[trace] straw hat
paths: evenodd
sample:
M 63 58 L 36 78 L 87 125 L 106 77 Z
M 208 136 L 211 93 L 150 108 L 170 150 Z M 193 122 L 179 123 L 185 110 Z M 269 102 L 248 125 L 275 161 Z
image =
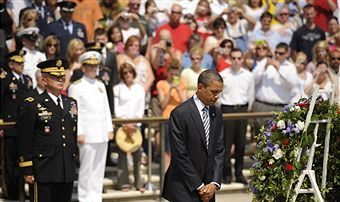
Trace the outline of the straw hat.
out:
M 122 151 L 127 152 L 134 152 L 138 150 L 141 147 L 142 143 L 142 135 L 139 129 L 136 129 L 136 132 L 130 136 L 129 136 L 124 132 L 123 127 L 120 127 L 117 132 L 115 136 L 115 139 L 118 146 Z

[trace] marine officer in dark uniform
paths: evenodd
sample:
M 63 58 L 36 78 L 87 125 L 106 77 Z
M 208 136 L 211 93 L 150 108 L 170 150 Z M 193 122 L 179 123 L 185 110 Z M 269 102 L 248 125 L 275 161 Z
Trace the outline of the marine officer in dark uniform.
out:
M 37 67 L 41 69 L 42 79 L 46 90 L 41 94 L 35 97 L 30 97 L 26 98 L 19 113 L 18 128 L 18 143 L 19 165 L 23 173 L 26 182 L 34 185 L 34 200 L 46 202 L 70 202 L 72 194 L 73 182 L 76 178 L 76 166 L 75 162 L 77 142 L 77 103 L 75 99 L 59 94 L 62 90 L 65 80 L 65 69 L 68 63 L 62 59 L 51 59 L 38 64 Z
M 32 89 L 32 81 L 30 77 L 23 74 L 24 66 L 24 56 L 26 52 L 22 50 L 18 51 L 15 51 L 7 55 L 8 65 L 9 71 L 5 74 L 1 74 L 1 107 L 0 118 L 5 122 L 17 122 L 18 113 L 20 106 L 23 102 L 24 96 L 28 91 Z M 13 200 L 18 200 L 19 192 L 23 198 L 23 183 L 19 183 L 19 177 L 17 161 L 17 151 L 16 147 L 17 141 L 17 128 L 12 128 L 4 130 L 4 163 L 5 181 L 7 193 L 6 195 L 8 199 Z
M 45 37 L 49 35 L 56 35 L 58 38 L 60 42 L 60 54 L 64 57 L 67 51 L 67 47 L 70 40 L 74 38 L 78 38 L 84 42 L 85 44 L 87 41 L 87 36 L 85 26 L 81 23 L 72 20 L 72 16 L 75 6 L 76 8 L 76 3 L 71 1 L 63 1 L 58 3 L 58 5 L 60 9 L 61 18 L 60 19 L 49 24 L 48 25 L 48 29 L 46 30 Z

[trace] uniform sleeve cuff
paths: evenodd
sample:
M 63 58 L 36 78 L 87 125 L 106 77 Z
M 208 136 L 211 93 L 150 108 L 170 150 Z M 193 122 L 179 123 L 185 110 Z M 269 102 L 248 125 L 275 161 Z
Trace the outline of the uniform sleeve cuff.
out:
M 209 184 L 215 184 L 217 186 L 217 190 L 221 189 L 220 188 L 220 185 L 216 182 L 212 182 Z
M 32 166 L 33 164 L 33 162 L 31 161 L 24 161 L 26 162 L 21 162 L 19 163 L 19 167 L 23 168 L 24 167 Z
M 203 183 L 196 189 L 199 190 L 205 185 Z

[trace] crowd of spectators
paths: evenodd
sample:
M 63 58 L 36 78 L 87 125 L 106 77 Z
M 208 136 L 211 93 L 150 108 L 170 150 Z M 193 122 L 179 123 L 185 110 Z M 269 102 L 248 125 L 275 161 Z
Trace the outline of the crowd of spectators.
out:
M 244 81 L 227 82 L 227 89 L 222 92 L 224 112 L 236 111 L 227 108 L 231 106 L 243 106 L 242 111 L 265 111 L 280 110 L 283 105 L 292 103 L 302 97 L 309 97 L 315 88 L 328 89 L 335 85 L 335 100 L 339 102 L 340 30 L 339 21 L 339 3 L 335 0 L 178 0 L 171 1 L 155 0 L 35 0 L 30 1 L 0 0 L 0 56 L 1 78 L 12 70 L 6 56 L 14 51 L 25 50 L 24 73 L 32 78 L 34 89 L 37 85 L 36 72 L 38 63 L 48 59 L 62 57 L 69 62 L 63 93 L 67 95 L 72 84 L 82 77 L 80 56 L 91 49 L 101 54 L 101 66 L 97 72 L 97 77 L 105 84 L 112 117 L 125 118 L 139 118 L 149 115 L 150 109 L 153 115 L 168 117 L 174 107 L 194 95 L 199 74 L 206 69 L 213 69 L 221 73 L 227 80 L 246 71 L 246 77 L 239 75 L 235 78 L 251 78 L 246 84 L 253 85 L 247 90 L 229 90 L 234 85 L 240 86 L 245 85 Z M 122 172 L 119 177 L 119 189 L 129 190 L 127 173 Z M 120 158 L 119 169 L 126 171 L 127 166 L 126 157 L 120 150 Z M 135 187 L 141 189 L 140 177 L 137 173 L 141 168 L 135 165 Z M 132 154 L 134 163 L 140 164 L 141 151 Z M 126 124 L 129 130 L 140 129 L 140 125 Z M 255 127 L 257 132 L 264 121 L 258 118 Z M 235 149 L 243 154 L 237 158 L 243 158 L 244 145 Z M 236 143 L 230 136 L 226 147 Z M 231 175 L 229 164 L 227 170 L 224 177 Z M 166 153 L 169 161 L 171 156 L 170 147 Z M 240 159 L 237 169 L 238 174 L 242 168 Z M 246 99 L 241 97 L 242 92 L 245 96 L 253 96 Z M 246 130 L 242 121 L 242 131 Z M 322 95 L 326 100 L 328 95 Z

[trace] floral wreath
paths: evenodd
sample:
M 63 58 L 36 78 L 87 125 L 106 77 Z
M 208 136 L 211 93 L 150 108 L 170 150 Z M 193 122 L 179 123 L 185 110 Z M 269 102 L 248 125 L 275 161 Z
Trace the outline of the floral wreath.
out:
M 303 98 L 294 104 L 285 106 L 281 112 L 276 113 L 272 119 L 262 128 L 260 133 L 257 137 L 257 148 L 254 157 L 256 162 L 250 170 L 253 176 L 250 183 L 250 189 L 253 194 L 253 202 L 286 201 L 287 196 L 291 197 L 294 193 L 293 189 L 289 194 L 292 183 L 296 184 L 300 173 L 305 167 L 306 161 L 308 157 L 302 154 L 301 161 L 296 161 L 299 148 L 306 149 L 311 145 L 314 140 L 313 133 L 314 124 L 309 125 L 307 132 L 303 132 L 305 125 L 305 120 L 308 112 L 311 99 L 307 99 Z M 334 105 L 330 106 L 328 101 L 324 101 L 320 96 L 316 101 L 311 121 L 316 120 L 332 118 L 333 126 L 331 134 L 338 143 L 331 147 L 330 152 L 335 152 L 339 153 L 340 141 L 339 124 L 334 125 L 334 122 L 339 122 L 340 112 L 338 106 Z M 328 176 L 334 178 L 331 173 L 339 173 L 340 160 L 336 157 L 335 162 L 339 165 L 337 169 L 329 171 Z M 327 187 L 340 187 L 340 180 L 338 179 L 333 183 L 327 184 Z M 313 160 L 323 158 L 323 151 L 321 152 L 316 152 Z M 321 184 L 321 174 L 316 173 L 318 184 Z M 313 166 L 321 168 L 313 168 L 322 172 L 322 159 L 320 165 Z M 312 195 L 299 195 L 299 197 L 312 197 Z M 326 133 L 321 133 L 319 128 L 318 139 L 319 141 L 319 135 L 323 135 Z M 337 129 L 337 133 L 334 133 L 333 129 Z M 329 190 L 322 190 L 324 194 Z M 331 157 L 329 160 L 334 161 Z M 302 201 L 308 201 L 307 199 Z

